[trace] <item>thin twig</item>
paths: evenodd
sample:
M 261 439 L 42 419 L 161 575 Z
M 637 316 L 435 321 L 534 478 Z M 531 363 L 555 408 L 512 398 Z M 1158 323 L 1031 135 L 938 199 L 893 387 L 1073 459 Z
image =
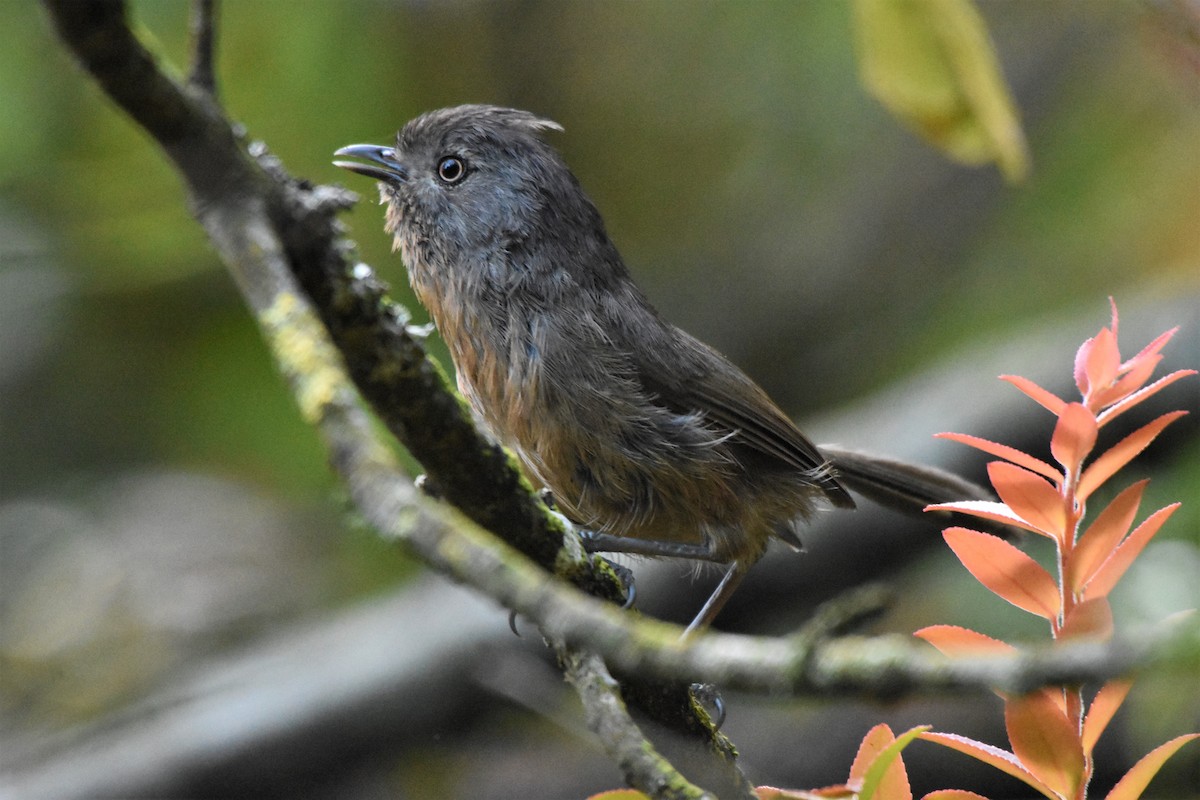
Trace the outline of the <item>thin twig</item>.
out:
M 643 734 L 629 714 L 616 681 L 598 656 L 583 651 L 561 648 L 560 657 L 567 679 L 575 688 L 583 705 L 585 721 L 610 757 L 622 770 L 629 785 L 658 800 L 715 800 L 715 796 L 692 784 L 663 757 Z

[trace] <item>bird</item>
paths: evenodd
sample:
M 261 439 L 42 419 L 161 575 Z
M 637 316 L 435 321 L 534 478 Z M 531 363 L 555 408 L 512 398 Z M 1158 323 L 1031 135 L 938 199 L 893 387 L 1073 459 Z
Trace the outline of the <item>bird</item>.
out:
M 688 633 L 709 626 L 772 539 L 801 550 L 799 527 L 823 507 L 856 508 L 835 461 L 806 437 L 760 386 L 722 354 L 664 319 L 632 278 L 597 209 L 546 134 L 563 131 L 557 123 L 527 111 L 473 103 L 426 112 L 403 125 L 393 145 L 356 144 L 336 150 L 334 165 L 377 181 L 388 234 L 406 266 L 411 285 L 450 351 L 459 389 L 483 430 L 515 454 L 532 485 L 549 492 L 560 511 L 581 528 L 588 551 L 690 559 L 727 565 L 721 581 L 687 628 Z M 901 464 L 842 451 L 844 470 L 872 491 L 897 494 L 911 504 L 937 501 L 946 487 L 916 486 Z

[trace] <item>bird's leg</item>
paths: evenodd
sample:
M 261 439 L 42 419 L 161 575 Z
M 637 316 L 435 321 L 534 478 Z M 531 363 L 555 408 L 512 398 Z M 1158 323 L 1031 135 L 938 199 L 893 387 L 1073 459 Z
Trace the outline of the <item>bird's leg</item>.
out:
M 619 552 L 637 555 L 685 558 L 714 562 L 720 562 L 726 560 L 715 553 L 711 541 L 700 545 L 685 543 L 642 540 L 588 530 L 580 529 L 579 533 L 585 550 L 589 552 Z M 751 565 L 740 561 L 730 563 L 720 582 L 690 624 L 686 628 L 680 638 L 686 638 L 694 632 L 710 625 L 742 581 Z M 715 727 L 719 730 L 725 718 L 725 706 L 718 690 L 712 684 L 693 684 L 691 688 L 697 698 L 711 706 Z
M 714 562 L 725 562 L 727 557 L 716 554 L 711 543 L 698 544 L 644 540 L 581 529 L 580 534 L 584 548 L 588 552 L 617 552 L 635 555 L 681 558 Z M 712 622 L 739 585 L 748 570 L 749 565 L 736 561 L 729 565 L 719 584 L 684 632 L 685 637 L 695 631 L 708 626 Z
M 716 555 L 710 543 L 696 544 L 640 539 L 581 529 L 579 533 L 584 548 L 588 553 L 604 552 L 659 557 L 681 558 L 707 561 L 724 562 L 727 558 Z
M 684 631 L 683 637 L 686 637 L 695 631 L 708 626 L 715 618 L 732 595 L 748 571 L 748 567 L 741 562 L 735 561 L 729 565 L 725 574 L 713 592 L 693 620 Z

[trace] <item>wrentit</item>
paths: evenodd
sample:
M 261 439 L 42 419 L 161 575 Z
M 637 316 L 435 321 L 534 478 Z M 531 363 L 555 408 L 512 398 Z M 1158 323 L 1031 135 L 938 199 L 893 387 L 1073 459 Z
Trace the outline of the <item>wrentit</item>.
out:
M 688 630 L 709 624 L 774 536 L 799 549 L 796 525 L 822 505 L 854 508 L 833 464 L 748 376 L 715 350 L 664 320 L 633 282 L 597 210 L 563 160 L 541 135 L 562 127 L 525 111 L 484 105 L 467 105 L 425 113 L 403 126 L 394 146 L 354 145 L 337 150 L 335 165 L 378 180 L 381 199 L 387 206 L 385 227 L 404 259 L 414 291 L 430 313 L 454 360 L 459 388 L 485 429 L 517 455 L 532 484 L 549 489 L 562 512 L 585 529 L 588 550 L 689 558 L 730 564 L 725 576 Z

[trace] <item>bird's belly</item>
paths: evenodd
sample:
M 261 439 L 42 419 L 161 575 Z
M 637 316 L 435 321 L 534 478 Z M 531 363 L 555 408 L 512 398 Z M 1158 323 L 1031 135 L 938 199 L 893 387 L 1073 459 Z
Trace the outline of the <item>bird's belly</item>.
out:
M 633 422 L 628 406 L 609 406 L 574 385 L 555 390 L 541 383 L 546 377 L 538 371 L 512 371 L 501 361 L 478 351 L 456 354 L 459 389 L 494 438 L 517 454 L 526 475 L 535 488 L 547 488 L 562 511 L 576 524 L 592 530 L 643 540 L 712 546 L 720 560 L 757 559 L 778 520 L 760 517 L 743 474 L 721 445 L 680 446 L 678 430 Z

